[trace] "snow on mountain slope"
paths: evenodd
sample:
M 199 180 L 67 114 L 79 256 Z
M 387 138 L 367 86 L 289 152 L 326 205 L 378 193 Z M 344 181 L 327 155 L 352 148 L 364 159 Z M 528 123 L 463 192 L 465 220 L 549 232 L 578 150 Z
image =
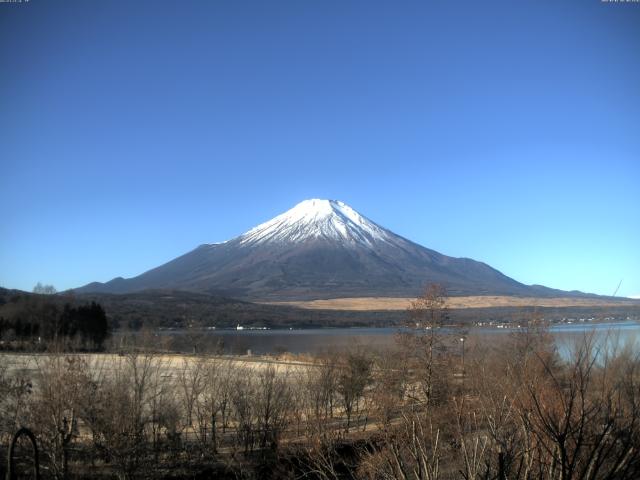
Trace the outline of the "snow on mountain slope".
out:
M 118 278 L 106 283 L 93 283 L 80 288 L 79 292 L 127 293 L 149 289 L 169 289 L 219 293 L 237 298 L 283 300 L 376 296 L 385 297 L 411 297 L 417 295 L 424 285 L 431 282 L 444 284 L 451 295 L 492 295 L 557 296 L 559 292 L 541 287 L 523 285 L 485 264 L 471 259 L 449 257 L 412 242 L 376 224 L 340 201 L 312 199 L 300 203 L 284 213 L 226 242 L 203 245 L 162 265 L 129 279 Z
M 310 199 L 302 202 L 286 212 L 252 229 L 239 237 L 240 244 L 256 246 L 260 244 L 275 243 L 300 243 L 314 239 L 320 239 L 336 241 L 349 244 L 366 246 L 372 248 L 376 242 L 391 242 L 395 236 L 388 231 L 361 215 L 349 206 L 342 202 L 334 200 Z

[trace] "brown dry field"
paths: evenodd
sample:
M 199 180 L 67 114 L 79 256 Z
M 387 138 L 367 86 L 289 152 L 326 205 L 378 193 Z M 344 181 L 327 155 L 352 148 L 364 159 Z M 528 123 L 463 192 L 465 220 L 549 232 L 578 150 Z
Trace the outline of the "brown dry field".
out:
M 250 369 L 245 371 L 258 372 L 272 365 L 278 373 L 292 375 L 303 372 L 312 367 L 318 367 L 304 358 L 292 358 L 285 356 L 278 358 L 259 356 L 248 357 L 244 356 L 206 356 L 179 354 L 154 354 L 152 356 L 155 368 L 159 368 L 163 376 L 168 378 L 177 377 L 180 372 L 186 368 L 191 368 L 198 360 L 216 361 L 221 367 L 225 365 L 232 367 Z M 44 353 L 0 353 L 0 369 L 6 369 L 7 373 L 11 375 L 20 372 L 28 378 L 35 378 L 40 367 L 45 364 L 50 354 Z M 126 366 L 127 357 L 109 353 L 65 353 L 64 356 L 82 358 L 90 369 L 97 373 L 100 372 L 109 373 Z
M 606 307 L 632 305 L 640 305 L 640 301 L 628 299 L 613 300 L 609 299 L 581 298 L 545 298 L 498 296 L 468 296 L 464 297 L 448 297 L 447 302 L 447 307 L 453 309 L 504 307 L 578 307 L 593 306 Z M 359 298 L 345 298 L 303 301 L 265 302 L 265 303 L 277 305 L 287 305 L 310 309 L 336 310 L 373 311 L 394 311 L 407 309 L 413 298 L 357 297 Z

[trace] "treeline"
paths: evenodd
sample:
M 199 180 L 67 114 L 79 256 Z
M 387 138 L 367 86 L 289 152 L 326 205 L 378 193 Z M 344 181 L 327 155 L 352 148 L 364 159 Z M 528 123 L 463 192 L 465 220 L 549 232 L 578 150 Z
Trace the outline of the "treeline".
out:
M 7 446 L 11 434 L 21 425 L 31 426 L 41 447 L 43 472 L 50 478 L 182 478 L 422 480 L 574 480 L 631 480 L 640 478 L 640 357 L 634 348 L 609 348 L 586 336 L 569 357 L 560 358 L 544 328 L 533 325 L 490 345 L 462 334 L 444 335 L 434 328 L 398 336 L 397 348 L 377 355 L 358 347 L 344 353 L 329 352 L 304 363 L 244 362 L 217 356 L 167 357 L 151 353 L 157 340 L 153 335 L 121 355 L 78 356 L 54 353 L 23 360 L 31 367 L 26 371 L 6 362 L 0 370 L 0 445 Z
M 107 319 L 112 330 L 127 330 L 136 331 L 146 328 L 172 328 L 179 329 L 214 326 L 218 328 L 234 327 L 239 323 L 246 327 L 292 328 L 345 327 L 384 327 L 405 325 L 407 320 L 406 311 L 358 311 L 312 310 L 288 306 L 253 303 L 221 296 L 182 291 L 145 291 L 127 294 L 84 294 L 72 296 L 69 302 L 73 305 L 95 303 L 101 304 L 107 313 Z M 548 320 L 567 318 L 613 318 L 640 317 L 640 304 L 611 307 L 548 307 L 536 308 L 506 307 L 454 309 L 449 310 L 450 323 L 470 325 L 477 321 L 521 322 L 532 315 L 534 310 Z M 0 288 L 0 316 L 2 311 L 2 303 L 13 302 L 16 298 L 34 296 L 25 292 L 10 291 Z M 39 296 L 55 301 L 61 309 L 68 294 Z M 33 290 L 46 292 L 48 286 L 40 286 Z
M 4 348 L 44 348 L 53 341 L 65 343 L 86 349 L 102 349 L 105 341 L 110 332 L 110 327 L 105 311 L 101 305 L 95 302 L 91 302 L 87 304 L 75 304 L 51 295 L 40 295 L 23 294 L 7 297 L 0 305 L 0 339 Z
M 247 302 L 231 298 L 184 291 L 145 291 L 129 294 L 79 294 L 78 299 L 84 301 L 96 301 L 105 307 L 112 323 L 122 329 L 137 330 L 144 328 L 185 328 L 191 326 L 226 328 L 240 324 L 251 327 L 288 328 L 349 327 L 384 327 L 405 325 L 407 321 L 406 311 L 357 311 L 321 310 L 298 308 L 292 306 L 272 305 Z M 535 312 L 548 320 L 559 320 L 563 318 L 603 318 L 610 317 L 623 319 L 629 316 L 640 318 L 640 304 L 603 307 L 505 307 L 450 309 L 449 315 L 451 323 L 472 324 L 477 321 L 523 322 Z
M 353 326 L 387 326 L 391 324 L 402 324 L 406 319 L 405 311 L 391 312 L 334 311 L 330 310 L 312 310 L 288 306 L 253 303 L 226 297 L 183 291 L 144 291 L 125 294 L 81 294 L 78 298 L 87 301 L 96 301 L 105 307 L 113 324 L 123 329 L 138 330 L 144 328 L 174 328 L 179 329 L 191 326 L 226 328 L 235 326 L 239 323 L 245 326 L 277 328 L 289 328 Z

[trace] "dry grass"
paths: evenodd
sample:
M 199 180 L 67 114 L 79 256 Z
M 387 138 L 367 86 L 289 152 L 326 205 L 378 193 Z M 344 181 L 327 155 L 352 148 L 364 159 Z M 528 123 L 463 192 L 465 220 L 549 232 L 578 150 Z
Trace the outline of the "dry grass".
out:
M 591 306 L 608 307 L 630 305 L 640 305 L 640 301 L 627 299 L 614 300 L 608 299 L 586 298 L 544 298 L 500 296 L 468 296 L 464 297 L 451 297 L 447 299 L 447 307 L 454 309 L 504 307 L 570 307 Z M 359 298 L 345 298 L 303 301 L 269 302 L 269 304 L 294 306 L 309 309 L 337 310 L 372 311 L 394 311 L 407 309 L 413 298 L 357 297 Z
M 306 369 L 313 365 L 302 358 L 292 356 L 277 358 L 265 356 L 223 356 L 219 357 L 211 356 L 202 357 L 202 356 L 178 354 L 153 354 L 153 359 L 160 368 L 163 376 L 174 377 L 185 368 L 185 361 L 189 368 L 202 359 L 226 362 L 230 366 L 236 368 L 245 368 L 257 372 L 265 369 L 269 366 L 273 366 L 280 373 L 285 373 L 297 369 Z M 39 370 L 39 364 L 45 361 L 50 354 L 44 353 L 8 353 L 0 353 L 0 368 L 6 369 L 7 373 L 14 375 L 19 372 L 29 378 L 34 378 Z M 86 361 L 89 368 L 95 371 L 111 372 L 124 365 L 127 357 L 116 354 L 105 353 L 73 354 L 69 353 L 63 355 L 82 358 Z

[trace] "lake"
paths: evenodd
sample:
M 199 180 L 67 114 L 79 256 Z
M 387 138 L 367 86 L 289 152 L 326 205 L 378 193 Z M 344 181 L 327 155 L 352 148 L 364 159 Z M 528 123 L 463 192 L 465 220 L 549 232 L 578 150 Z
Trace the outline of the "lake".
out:
M 252 354 L 268 354 L 282 352 L 314 354 L 333 349 L 339 350 L 357 346 L 380 350 L 394 346 L 398 333 L 408 329 L 392 328 L 330 328 L 279 330 L 210 330 L 202 331 L 197 334 L 178 330 L 160 332 L 159 336 L 170 336 L 174 348 L 181 351 L 189 351 L 195 341 L 201 348 L 210 349 L 213 344 L 220 344 L 226 353 L 243 354 L 250 350 Z M 621 345 L 632 344 L 637 348 L 640 340 L 640 324 L 632 321 L 609 323 L 579 323 L 554 325 L 549 329 L 562 356 L 567 356 L 576 341 L 584 338 L 585 334 L 593 334 L 598 341 L 605 342 L 610 346 L 616 343 Z M 469 340 L 484 341 L 493 341 L 520 330 L 516 328 L 475 327 L 467 329 Z M 442 329 L 453 335 L 458 333 L 456 329 Z

